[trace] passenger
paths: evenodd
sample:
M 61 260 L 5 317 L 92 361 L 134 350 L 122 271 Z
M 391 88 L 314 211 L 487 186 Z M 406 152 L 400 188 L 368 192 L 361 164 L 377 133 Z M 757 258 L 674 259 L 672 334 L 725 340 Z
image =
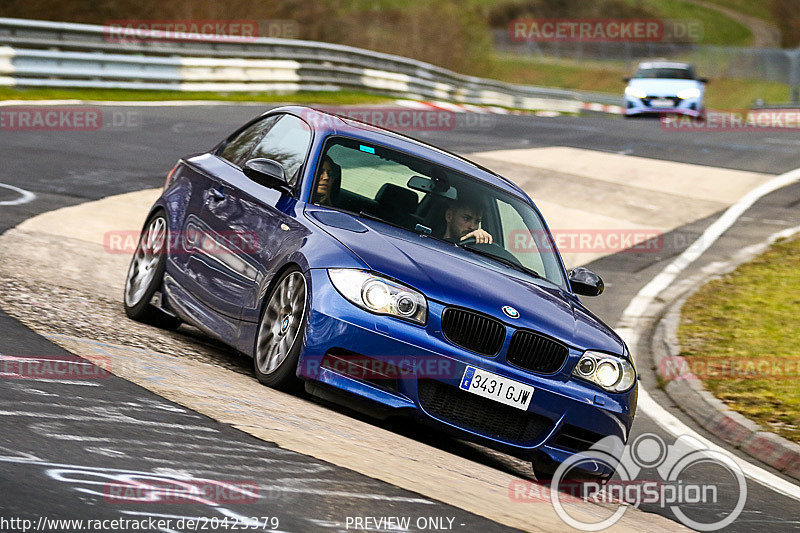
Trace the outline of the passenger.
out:
M 476 243 L 485 244 L 491 244 L 493 241 L 492 235 L 484 230 L 479 228 L 483 217 L 484 207 L 481 202 L 473 200 L 463 199 L 459 199 L 450 206 L 445 213 L 446 228 L 443 238 L 452 242 L 461 241 L 473 237 L 476 239 Z
M 312 202 L 319 205 L 328 206 L 332 206 L 332 198 L 338 191 L 341 181 L 341 167 L 334 162 L 327 154 L 323 158 L 319 173 L 317 177 L 317 186 L 314 197 Z

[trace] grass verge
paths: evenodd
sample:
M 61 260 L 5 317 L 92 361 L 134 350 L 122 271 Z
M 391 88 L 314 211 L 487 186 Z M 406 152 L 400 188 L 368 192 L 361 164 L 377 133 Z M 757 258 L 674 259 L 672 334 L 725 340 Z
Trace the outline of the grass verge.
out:
M 612 63 L 587 62 L 583 63 L 569 60 L 536 59 L 523 56 L 508 54 L 497 54 L 487 68 L 486 77 L 518 84 L 612 93 L 622 95 L 625 85 L 622 79 L 626 72 L 623 65 L 619 65 Z
M 750 30 L 745 26 L 716 10 L 681 0 L 640 0 L 643 6 L 657 13 L 664 19 L 683 20 L 690 20 L 699 22 L 702 26 L 702 36 L 698 44 L 734 46 L 748 46 L 752 44 L 753 36 Z
M 711 3 L 743 13 L 743 14 L 753 16 L 769 22 L 774 22 L 770 8 L 771 0 L 705 0 Z
M 687 358 L 690 368 L 700 376 L 707 389 L 733 409 L 790 440 L 800 443 L 800 308 L 800 237 L 776 243 L 765 253 L 720 279 L 709 282 L 687 300 L 683 308 L 678 334 L 683 356 Z
M 608 93 L 622 96 L 626 84 L 621 78 L 630 74 L 622 63 L 602 62 L 581 62 L 566 60 L 543 60 L 516 55 L 497 55 L 492 62 L 492 68 L 487 74 L 491 77 L 513 83 Z M 757 98 L 769 103 L 783 103 L 789 101 L 789 88 L 787 84 L 755 80 L 727 78 L 711 80 L 706 93 L 706 106 L 711 109 L 728 110 L 750 108 Z
M 743 109 L 750 108 L 756 99 L 761 99 L 768 103 L 787 103 L 790 99 L 790 89 L 788 84 L 756 80 L 728 79 L 721 79 L 710 82 L 706 94 L 706 106 L 711 109 Z

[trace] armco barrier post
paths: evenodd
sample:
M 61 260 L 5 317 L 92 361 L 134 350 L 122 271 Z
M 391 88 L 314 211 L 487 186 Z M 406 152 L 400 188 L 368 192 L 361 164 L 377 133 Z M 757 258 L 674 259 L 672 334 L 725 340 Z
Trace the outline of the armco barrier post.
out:
M 791 52 L 786 52 L 790 54 L 791 66 L 790 82 L 791 90 L 791 102 L 794 104 L 800 104 L 800 46 L 797 49 Z

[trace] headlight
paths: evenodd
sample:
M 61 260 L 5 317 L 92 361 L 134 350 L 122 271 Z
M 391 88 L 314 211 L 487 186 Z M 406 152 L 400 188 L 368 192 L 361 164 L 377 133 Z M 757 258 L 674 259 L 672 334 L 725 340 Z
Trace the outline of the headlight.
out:
M 639 88 L 628 86 L 625 90 L 625 94 L 632 97 L 637 98 L 643 98 L 647 97 L 647 92 Z
M 697 98 L 701 96 L 701 92 L 698 88 L 694 88 L 685 89 L 677 93 L 677 96 L 682 99 L 688 99 Z
M 624 358 L 598 352 L 586 351 L 578 362 L 572 374 L 577 377 L 596 384 L 609 392 L 624 392 L 630 389 L 636 381 L 636 373 L 632 364 Z
M 427 302 L 424 295 L 404 285 L 367 271 L 355 269 L 328 269 L 329 276 L 335 288 L 349 301 L 362 308 L 375 314 L 390 315 L 424 325 L 427 318 Z

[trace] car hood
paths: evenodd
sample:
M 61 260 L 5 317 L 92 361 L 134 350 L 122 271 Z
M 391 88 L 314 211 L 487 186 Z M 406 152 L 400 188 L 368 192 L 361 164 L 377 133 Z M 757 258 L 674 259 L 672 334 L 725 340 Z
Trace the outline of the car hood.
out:
M 680 91 L 692 88 L 698 88 L 702 93 L 703 89 L 703 84 L 695 80 L 671 79 L 645 78 L 634 78 L 629 81 L 629 86 L 643 90 L 650 96 L 659 96 L 663 97 L 670 96 L 676 96 Z
M 323 229 L 351 250 L 374 271 L 396 279 L 422 292 L 429 299 L 443 304 L 473 309 L 494 317 L 515 328 L 525 327 L 547 334 L 577 349 L 593 349 L 622 354 L 622 341 L 611 329 L 587 310 L 565 290 L 457 246 L 375 221 L 359 219 L 340 212 L 335 217 L 321 216 L 322 222 L 312 210 L 310 217 Z M 503 314 L 502 307 L 509 305 L 516 308 L 520 315 L 519 319 L 511 320 Z

